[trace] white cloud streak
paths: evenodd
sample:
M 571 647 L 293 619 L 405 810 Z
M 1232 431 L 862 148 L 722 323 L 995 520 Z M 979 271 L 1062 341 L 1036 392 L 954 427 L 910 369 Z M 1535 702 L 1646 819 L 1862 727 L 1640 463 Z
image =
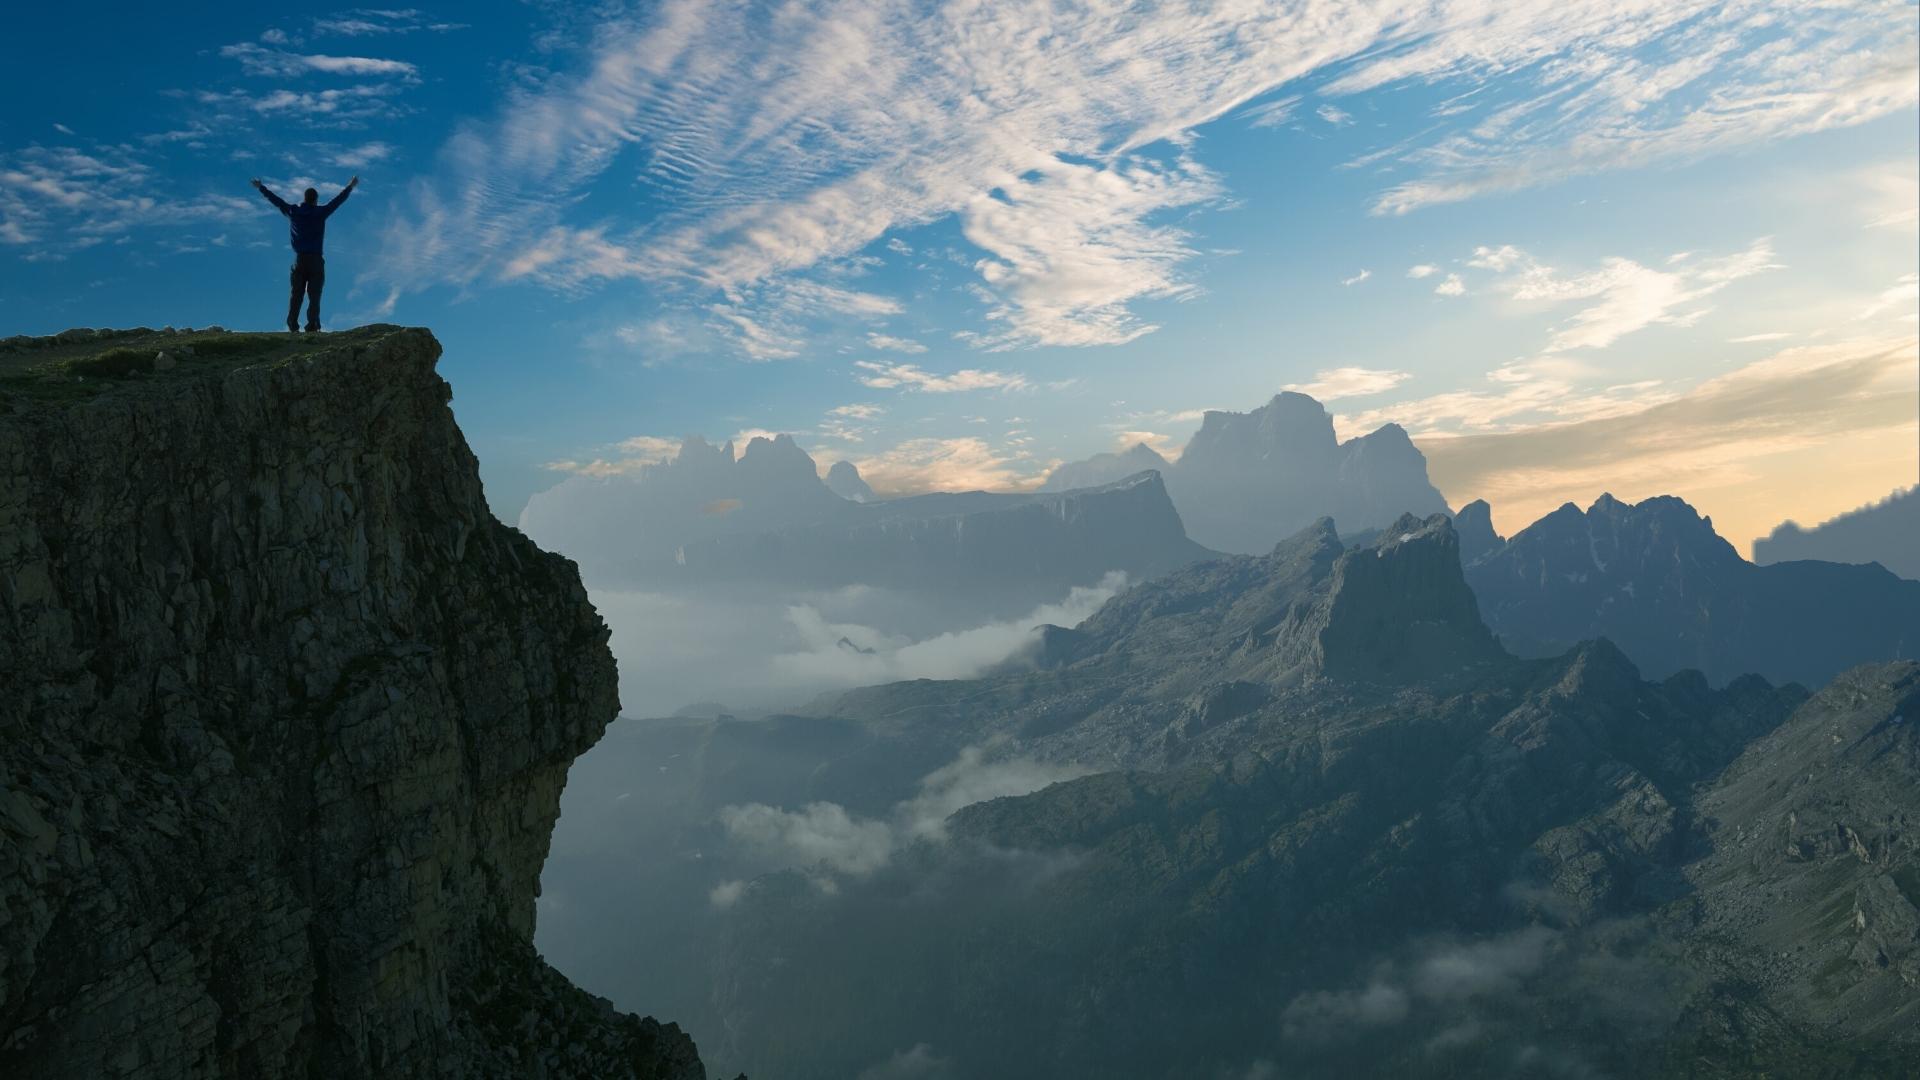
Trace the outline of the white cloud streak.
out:
M 1048 465 L 1033 462 L 1023 450 L 998 451 L 986 440 L 976 437 L 908 439 L 885 451 L 857 459 L 854 463 L 867 483 L 879 494 L 889 496 L 938 491 L 997 490 L 1030 490 L 1039 484 Z
M 316 54 L 299 54 L 277 49 L 269 49 L 253 43 L 239 43 L 222 47 L 219 55 L 238 61 L 246 74 L 267 77 L 288 78 L 311 74 L 413 78 L 419 74 L 416 66 L 408 62 L 381 58 Z
M 872 388 L 899 389 L 929 393 L 951 393 L 984 390 L 1026 390 L 1032 385 L 1025 377 L 1016 373 L 974 369 L 964 369 L 947 376 L 928 372 L 913 364 L 866 361 L 856 361 L 855 366 L 869 373 L 860 377 L 862 384 Z
M 1311 382 L 1287 384 L 1284 389 L 1309 395 L 1323 402 L 1342 398 L 1363 396 L 1381 393 L 1394 388 L 1412 377 L 1410 372 L 1349 366 L 1319 371 Z
M 1495 86 L 1479 118 L 1451 121 L 1394 153 L 1411 178 L 1382 195 L 1374 208 L 1388 214 L 1587 172 L 1697 156 L 1871 119 L 1914 103 L 1916 62 L 1911 12 L 1900 4 L 1723 4 L 1705 0 L 1448 0 L 1419 4 L 1350 5 L 1321 0 L 1190 7 L 966 5 L 903 9 L 866 0 L 814 0 L 769 9 L 742 1 L 668 0 L 641 18 L 605 22 L 582 69 L 512 95 L 494 122 L 464 129 L 446 145 L 442 178 L 417 189 L 413 211 L 389 232 L 385 271 L 409 289 L 443 279 L 467 284 L 521 263 L 533 249 L 557 280 L 629 278 L 703 286 L 726 296 L 857 253 L 891 231 L 956 216 L 972 245 L 987 326 L 974 340 L 983 347 L 1120 344 L 1152 331 L 1140 303 L 1193 296 L 1192 251 L 1174 215 L 1224 200 L 1222 181 L 1190 156 L 1157 148 L 1315 72 L 1333 75 L 1324 92 L 1347 96 L 1410 80 Z M 637 173 L 664 211 L 639 224 L 580 223 L 577 197 L 610 174 L 621 184 Z M 1255 124 L 1286 111 L 1277 100 L 1252 110 Z M 291 61 L 249 54 L 270 71 Z

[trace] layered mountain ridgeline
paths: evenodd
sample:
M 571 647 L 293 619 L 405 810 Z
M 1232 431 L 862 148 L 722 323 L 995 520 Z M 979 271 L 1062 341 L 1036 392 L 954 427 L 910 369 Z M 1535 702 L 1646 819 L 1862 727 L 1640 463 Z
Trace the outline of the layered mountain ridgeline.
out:
M 755 723 L 683 720 L 651 730 L 685 816 L 674 846 L 734 862 L 711 870 L 719 962 L 708 1023 L 731 1034 L 713 1051 L 731 1064 L 798 1077 L 852 1076 L 876 1062 L 943 1064 L 953 1075 L 1170 1077 L 1260 1075 L 1882 1075 L 1920 1050 L 1920 942 L 1912 935 L 1920 891 L 1919 664 L 1861 668 L 1815 697 L 1750 676 L 1716 691 L 1696 672 L 1649 683 L 1605 641 L 1537 661 L 1506 655 L 1479 619 L 1450 523 L 1441 517 L 1395 521 L 1373 544 L 1346 548 L 1326 521 L 1264 555 L 1205 562 L 1128 591 L 1076 629 L 1050 628 L 1027 670 L 961 683 L 915 682 L 858 690 L 804 713 Z M 790 869 L 735 881 L 741 845 L 784 851 Z
M 1790 520 L 1776 527 L 1768 536 L 1754 540 L 1753 561 L 1762 565 L 1797 560 L 1816 560 L 1858 564 L 1877 563 L 1904 578 L 1920 581 L 1920 485 L 1896 491 L 1883 500 L 1848 512 L 1807 529 Z
M 1648 675 L 1659 678 L 1687 668 L 1702 670 L 1716 685 L 1748 673 L 1818 687 L 1857 663 L 1920 658 L 1920 582 L 1902 579 L 1880 566 L 1808 561 L 1756 565 L 1741 558 L 1690 505 L 1674 497 L 1658 497 L 1630 505 L 1603 494 L 1585 513 L 1569 503 L 1504 542 L 1493 534 L 1484 502 L 1461 510 L 1466 573 L 1488 622 L 1508 648 L 1524 656 L 1552 656 L 1583 640 L 1604 636 L 1617 644 Z
M 763 581 L 802 586 L 831 586 L 857 583 L 902 588 L 934 586 L 1011 591 L 1029 609 L 1037 588 L 1093 584 L 1111 569 L 1148 578 L 1216 554 L 1189 540 L 1157 473 L 1146 472 L 1097 488 L 1043 494 L 939 493 L 848 506 L 827 520 L 745 535 L 716 537 L 683 546 L 677 559 L 688 581 Z
M 1310 396 L 1286 391 L 1248 414 L 1210 410 L 1174 464 L 1144 445 L 1060 466 L 1046 480 L 1043 491 L 1103 484 L 1144 469 L 1161 471 L 1190 536 L 1203 545 L 1228 552 L 1260 553 L 1324 515 L 1354 534 L 1386 526 L 1404 513 L 1427 514 L 1447 511 L 1446 503 L 1428 479 L 1425 459 L 1401 428 L 1391 423 L 1365 436 L 1339 442 L 1327 411 Z
M 530 499 L 520 518 L 520 526 L 534 541 L 577 560 L 590 584 L 630 583 L 672 574 L 682 546 L 718 536 L 742 535 L 823 520 L 854 506 L 821 481 L 812 458 L 786 434 L 772 438 L 754 437 L 739 454 L 731 440 L 718 448 L 696 436 L 685 440 L 673 457 L 626 474 L 605 477 L 575 476 Z
M 1118 570 L 1138 580 L 1215 554 L 1189 539 L 1159 477 L 1151 472 L 1122 478 L 1095 488 L 1064 493 L 1008 494 L 975 491 L 877 499 L 850 463 L 837 462 L 823 483 L 812 458 L 787 435 L 752 440 L 736 461 L 731 443 L 719 448 L 689 438 L 674 458 L 628 476 L 600 479 L 573 477 L 530 501 L 521 524 L 535 540 L 581 559 L 585 576 L 596 586 L 663 588 L 728 585 L 799 590 L 861 584 L 925 595 L 924 607 L 945 612 L 948 629 L 973 620 L 1010 617 Z
M 329 336 L 87 331 L 0 343 L 0 1009 L 0 1073 L 11 1077 L 442 1076 L 702 1077 L 694 1046 L 676 1027 L 617 1013 L 552 971 L 530 947 L 539 881 L 569 764 L 597 740 L 618 709 L 608 636 L 570 565 L 493 520 L 435 364 L 441 348 L 426 330 L 376 327 Z

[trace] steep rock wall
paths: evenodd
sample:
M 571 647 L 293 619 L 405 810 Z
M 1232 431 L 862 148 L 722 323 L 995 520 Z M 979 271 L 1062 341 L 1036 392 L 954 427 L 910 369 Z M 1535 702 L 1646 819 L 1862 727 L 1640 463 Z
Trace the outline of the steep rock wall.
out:
M 693 1045 L 676 1027 L 617 1014 L 549 969 L 530 948 L 535 896 L 569 763 L 599 738 L 619 707 L 608 635 L 570 564 L 493 519 L 435 363 L 441 348 L 426 330 L 376 327 L 322 338 L 138 333 L 0 342 L 0 473 L 0 1074 L 16 1077 L 703 1076 Z

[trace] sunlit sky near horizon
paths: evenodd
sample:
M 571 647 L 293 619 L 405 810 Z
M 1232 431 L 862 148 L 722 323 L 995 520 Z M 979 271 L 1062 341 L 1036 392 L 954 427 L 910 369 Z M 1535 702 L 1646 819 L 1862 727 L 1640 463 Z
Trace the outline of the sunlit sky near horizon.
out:
M 511 522 L 529 495 L 574 473 L 617 474 L 668 452 L 681 435 L 792 431 L 822 464 L 849 458 L 883 492 L 1033 485 L 1051 464 L 1141 441 L 1175 452 L 1209 408 L 1249 410 L 1283 387 L 1319 396 L 1346 437 L 1395 421 L 1412 431 L 1450 503 L 1485 497 L 1508 532 L 1563 502 L 1672 493 L 1688 498 L 1740 548 L 1784 518 L 1815 522 L 1920 480 L 1918 17 L 1914 3 L 1512 0 L 1137 6 L 840 3 L 496 4 L 264 14 L 256 5 L 33 7 L 12 13 L 0 60 L 0 335 L 108 325 L 279 326 L 288 258 L 284 221 L 246 185 L 256 175 L 285 195 L 364 180 L 328 228 L 328 327 L 387 321 L 432 326 L 496 512 Z

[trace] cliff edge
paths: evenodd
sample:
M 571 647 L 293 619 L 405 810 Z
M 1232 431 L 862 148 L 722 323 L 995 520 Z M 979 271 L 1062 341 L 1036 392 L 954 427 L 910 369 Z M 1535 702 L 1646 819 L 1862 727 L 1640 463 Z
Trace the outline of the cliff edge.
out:
M 427 330 L 380 326 L 328 336 L 73 330 L 53 338 L 0 340 L 0 1074 L 15 1077 L 704 1077 L 693 1043 L 676 1027 L 617 1013 L 549 968 L 530 947 L 541 871 L 570 762 L 597 741 L 618 710 L 614 657 L 572 564 L 493 519 L 435 363 L 441 348 Z

